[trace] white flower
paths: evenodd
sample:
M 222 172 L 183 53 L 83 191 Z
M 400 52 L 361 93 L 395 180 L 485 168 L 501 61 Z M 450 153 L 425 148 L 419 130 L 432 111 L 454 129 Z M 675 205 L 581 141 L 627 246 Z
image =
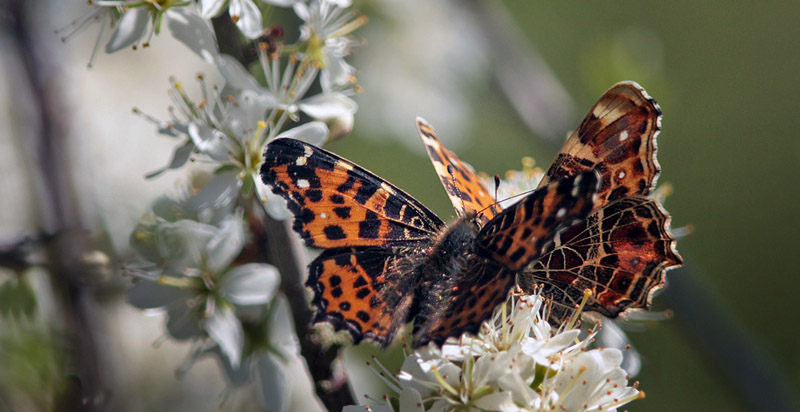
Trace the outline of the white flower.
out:
M 150 261 L 126 267 L 127 272 L 141 280 L 127 294 L 131 304 L 142 309 L 165 308 L 169 316 L 167 327 L 170 334 L 177 339 L 202 338 L 205 333 L 226 357 L 234 369 L 239 366 L 242 355 L 244 340 L 242 325 L 236 314 L 237 307 L 264 305 L 273 299 L 278 289 L 279 277 L 277 269 L 269 264 L 251 264 L 230 267 L 245 245 L 241 212 L 229 216 L 221 222 L 219 227 L 188 220 L 170 222 L 156 219 L 152 224 L 145 223 L 135 232 L 132 241 L 138 250 L 150 251 L 142 256 Z
M 432 345 L 419 348 L 407 357 L 399 374 L 395 377 L 378 362 L 376 366 L 388 385 L 398 394 L 397 403 L 402 411 L 449 411 L 453 410 L 490 411 L 612 410 L 642 396 L 636 388 L 627 386 L 627 375 L 620 365 L 622 359 L 621 352 L 615 349 L 587 349 L 596 334 L 596 329 L 579 341 L 579 329 L 567 329 L 570 324 L 554 331 L 545 320 L 544 314 L 548 309 L 540 296 L 520 296 L 513 293 L 508 302 L 496 310 L 492 321 L 484 323 L 477 336 L 450 340 L 440 349 Z
M 347 36 L 356 29 L 366 23 L 366 19 L 363 15 L 358 17 L 351 11 L 345 9 L 351 5 L 349 1 L 314 0 L 309 3 L 300 2 L 294 3 L 294 10 L 298 17 L 305 22 L 300 28 L 301 34 L 300 39 L 307 47 L 306 54 L 310 56 L 312 60 L 321 64 L 322 68 L 321 80 L 324 88 L 331 85 L 340 86 L 350 83 L 354 69 L 344 59 L 359 42 Z
M 262 16 L 260 10 L 253 0 L 199 0 L 198 3 L 200 14 L 203 18 L 210 19 L 219 15 L 227 8 L 232 20 L 243 34 L 247 37 L 253 39 L 259 37 L 262 33 Z M 261 0 L 261 2 L 283 7 L 287 7 L 292 5 L 298 0 Z
M 364 29 L 363 36 L 369 39 L 370 46 L 361 51 L 353 62 L 359 67 L 369 67 L 371 70 L 360 70 L 359 83 L 369 92 L 361 94 L 359 102 L 366 112 L 361 115 L 358 123 L 363 135 L 375 138 L 395 137 L 412 150 L 421 150 L 422 146 L 410 132 L 409 121 L 422 114 L 435 124 L 445 146 L 453 150 L 469 136 L 473 120 L 480 122 L 481 112 L 472 112 L 470 101 L 474 100 L 463 91 L 472 89 L 470 85 L 484 83 L 490 66 L 489 50 L 479 18 L 460 2 L 444 1 L 407 0 L 403 1 L 376 1 L 369 4 L 377 9 L 376 15 L 389 16 L 390 24 L 369 24 Z
M 318 120 L 327 120 L 342 116 L 351 115 L 357 111 L 358 105 L 343 93 L 336 91 L 324 91 L 317 95 L 305 96 L 313 84 L 319 69 L 311 61 L 305 60 L 299 61 L 291 56 L 286 66 L 281 72 L 281 63 L 277 56 L 267 54 L 265 50 L 259 50 L 259 58 L 266 82 L 266 87 L 262 87 L 239 62 L 230 56 L 221 55 L 217 62 L 217 66 L 232 90 L 250 91 L 264 101 L 272 102 L 273 107 L 283 112 L 283 116 L 276 118 L 269 118 L 268 121 L 275 121 L 275 130 L 279 130 L 287 119 L 298 120 L 298 111 L 303 111 L 311 117 Z

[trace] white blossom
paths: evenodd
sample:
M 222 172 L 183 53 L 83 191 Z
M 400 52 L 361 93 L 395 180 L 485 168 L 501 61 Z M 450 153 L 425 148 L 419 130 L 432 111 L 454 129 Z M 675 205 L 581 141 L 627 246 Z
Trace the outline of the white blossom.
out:
M 417 349 L 407 357 L 397 377 L 390 373 L 379 363 L 375 365 L 388 385 L 398 394 L 396 403 L 401 411 L 549 411 L 553 410 L 614 411 L 618 407 L 643 396 L 635 387 L 628 386 L 626 373 L 620 366 L 622 356 L 620 351 L 612 348 L 588 349 L 598 330 L 597 327 L 579 340 L 579 329 L 569 329 L 571 323 L 555 330 L 544 320 L 547 306 L 539 295 L 524 296 L 514 293 L 505 304 L 496 309 L 492 320 L 484 323 L 477 336 L 449 340 L 441 348 L 431 345 Z
M 241 322 L 236 315 L 236 308 L 240 306 L 264 305 L 272 300 L 278 290 L 279 276 L 277 269 L 270 264 L 254 263 L 241 266 L 230 266 L 244 245 L 242 214 L 235 213 L 222 220 L 218 227 L 184 219 L 171 222 L 157 216 L 142 222 L 132 237 L 132 242 L 142 253 L 143 261 L 126 266 L 126 272 L 140 280 L 129 292 L 128 299 L 131 304 L 142 309 L 164 308 L 168 315 L 167 330 L 176 339 L 202 339 L 207 336 L 235 369 L 239 366 L 244 346 L 244 335 Z
M 352 49 L 360 43 L 347 35 L 367 22 L 365 17 L 359 16 L 347 9 L 350 5 L 350 1 L 313 0 L 308 3 L 300 2 L 294 3 L 294 10 L 298 17 L 305 22 L 300 29 L 301 33 L 300 41 L 305 43 L 307 47 L 306 54 L 322 66 L 321 82 L 326 90 L 331 86 L 341 86 L 350 83 L 354 68 L 343 59 L 352 53 Z

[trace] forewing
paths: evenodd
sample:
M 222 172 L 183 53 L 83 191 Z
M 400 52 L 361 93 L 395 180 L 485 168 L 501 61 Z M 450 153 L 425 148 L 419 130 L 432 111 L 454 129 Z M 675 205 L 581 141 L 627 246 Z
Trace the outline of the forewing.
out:
M 602 175 L 602 183 L 595 206 L 599 208 L 611 201 L 627 196 L 649 194 L 654 187 L 660 168 L 656 158 L 656 137 L 660 130 L 662 117 L 660 107 L 645 91 L 642 87 L 633 82 L 621 82 L 610 88 L 599 100 L 584 118 L 577 129 L 573 131 L 538 187 L 543 187 L 550 182 L 588 170 L 596 170 Z
M 311 263 L 307 284 L 314 292 L 312 303 L 316 310 L 315 323 L 326 322 L 331 324 L 335 330 L 347 330 L 356 344 L 366 338 L 384 346 L 388 345 L 399 328 L 405 324 L 412 298 L 415 279 L 409 275 L 408 271 L 404 271 L 410 262 L 409 258 L 414 251 L 404 251 L 388 248 L 345 248 L 326 250 Z
M 609 317 L 615 317 L 627 308 L 649 309 L 653 293 L 665 285 L 664 274 L 667 269 L 680 265 L 683 261 L 675 249 L 675 239 L 669 231 L 670 217 L 655 200 L 635 196 L 617 200 L 594 212 L 584 221 L 562 232 L 551 246 L 519 276 L 519 285 L 531 294 L 538 283 L 543 288 L 542 295 L 553 302 L 551 320 L 555 324 L 560 324 L 582 300 L 585 289 L 589 289 L 594 293 L 585 306 L 585 310 L 598 312 Z
M 368 171 L 334 154 L 298 140 L 285 138 L 275 140 L 267 145 L 264 162 L 261 168 L 261 179 L 277 194 L 287 200 L 289 209 L 294 215 L 294 229 L 308 246 L 324 248 L 413 245 L 431 239 L 443 224 L 435 214 L 403 191 Z
M 424 119 L 416 118 L 417 129 L 437 173 L 459 217 L 463 217 L 470 212 L 480 212 L 481 219 L 484 223 L 499 213 L 500 209 L 492 195 L 475 172 L 474 168 L 467 163 L 462 161 L 452 152 L 442 145 L 434 129 Z
M 482 254 L 502 264 L 513 271 L 519 271 L 531 261 L 539 257 L 542 250 L 551 243 L 558 232 L 578 222 L 589 214 L 595 200 L 600 177 L 594 172 L 590 171 L 555 181 L 542 188 L 538 189 L 515 204 L 504 210 L 486 225 L 478 235 L 478 246 Z

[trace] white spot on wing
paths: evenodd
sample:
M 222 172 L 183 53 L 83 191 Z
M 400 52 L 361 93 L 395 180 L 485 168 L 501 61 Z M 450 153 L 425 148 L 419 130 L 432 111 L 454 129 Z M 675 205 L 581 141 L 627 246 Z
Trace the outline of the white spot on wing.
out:
M 302 179 L 298 180 L 297 184 L 299 188 L 308 188 L 310 185 L 309 181 L 305 179 Z
M 296 163 L 297 166 L 303 166 L 307 164 L 307 157 L 304 157 L 302 156 L 297 158 L 295 163 Z
M 580 175 L 575 179 L 574 184 L 574 186 L 571 192 L 571 194 L 573 197 L 577 197 L 579 192 L 579 185 L 583 177 L 584 176 Z
M 627 174 L 623 171 L 620 171 L 618 174 L 618 178 L 621 179 L 623 179 L 626 175 Z
M 350 164 L 346 162 L 342 161 L 337 161 L 336 165 L 334 166 L 337 168 L 344 169 L 342 170 L 348 171 L 353 170 L 353 166 Z
M 385 190 L 387 192 L 391 194 L 395 193 L 391 186 L 386 183 L 387 182 L 382 182 L 381 184 L 381 188 Z
M 620 133 L 619 138 L 620 142 L 622 142 L 628 139 L 629 135 L 627 131 L 622 131 L 624 132 Z
M 323 212 L 324 213 L 320 213 L 320 218 L 325 219 L 327 218 L 327 214 Z
M 556 216 L 556 217 L 561 218 L 565 216 L 567 211 L 566 210 L 565 208 L 561 208 L 557 211 Z

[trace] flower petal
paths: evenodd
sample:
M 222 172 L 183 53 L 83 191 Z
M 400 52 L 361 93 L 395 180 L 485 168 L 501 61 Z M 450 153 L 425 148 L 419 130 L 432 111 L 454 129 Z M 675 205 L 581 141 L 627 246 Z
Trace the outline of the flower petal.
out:
M 148 173 L 144 178 L 149 179 L 156 177 L 166 171 L 172 169 L 177 169 L 186 164 L 195 148 L 195 144 L 191 140 L 187 140 L 185 143 L 175 149 L 172 159 L 168 165 L 155 171 Z
M 297 16 L 302 20 L 307 22 L 310 18 L 311 13 L 307 4 L 303 2 L 296 2 L 293 6 L 294 11 Z
M 176 301 L 169 305 L 167 309 L 168 318 L 166 328 L 170 336 L 177 340 L 189 340 L 200 336 L 203 332 L 199 325 L 200 319 L 196 308 L 190 307 L 186 304 L 186 299 L 180 301 Z
M 211 354 L 217 361 L 220 365 L 229 383 L 235 386 L 241 386 L 251 381 L 253 369 L 253 362 L 249 361 L 241 362 L 238 367 L 233 367 L 226 356 L 222 352 L 218 346 L 214 346 L 205 352 Z
M 226 80 L 229 85 L 236 89 L 249 90 L 255 91 L 261 94 L 267 94 L 271 95 L 271 93 L 262 88 L 241 63 L 237 61 L 234 57 L 224 54 L 220 54 L 216 60 L 217 68 Z
M 237 213 L 223 220 L 216 236 L 209 241 L 206 247 L 206 266 L 212 272 L 216 273 L 220 272 L 230 264 L 240 253 L 244 244 L 244 234 L 241 213 Z
M 505 409 L 503 407 L 512 403 L 512 392 L 502 391 L 489 394 L 473 401 L 473 405 L 483 410 L 492 410 L 492 411 Z
M 252 263 L 236 267 L 226 274 L 221 282 L 219 290 L 221 295 L 228 299 L 231 302 L 238 305 L 255 305 L 268 303 L 275 295 L 280 282 L 278 270 L 273 265 L 265 264 Z
M 279 294 L 275 299 L 274 304 L 278 306 L 273 309 L 269 320 L 270 330 L 270 343 L 272 347 L 281 351 L 283 355 L 295 355 L 299 353 L 299 342 L 296 336 L 294 324 L 290 309 L 285 297 Z
M 218 305 L 213 313 L 205 320 L 205 329 L 209 335 L 219 346 L 222 352 L 230 362 L 233 368 L 238 368 L 241 358 L 244 335 L 241 323 L 235 315 L 232 309 L 222 305 Z
M 202 58 L 206 63 L 213 64 L 218 54 L 216 39 L 213 29 L 206 20 L 190 11 L 190 9 L 185 8 L 171 8 L 166 11 L 167 22 L 167 26 L 171 34 L 178 40 L 188 47 Z
M 194 195 L 186 201 L 186 207 L 199 213 L 204 210 L 212 210 L 220 213 L 224 215 L 228 214 L 234 200 L 238 195 L 238 189 L 240 182 L 237 171 L 233 170 L 227 170 L 216 173 L 211 180 L 207 183 Z
M 424 412 L 423 404 L 421 394 L 415 389 L 410 387 L 406 387 L 401 391 L 399 398 L 399 402 L 400 410 L 406 412 Z
M 188 125 L 188 133 L 194 143 L 199 151 L 215 160 L 220 161 L 226 160 L 228 155 L 225 143 L 226 136 L 218 130 L 210 127 L 193 122 Z
M 274 5 L 281 7 L 288 7 L 293 5 L 300 0 L 260 0 L 263 2 L 261 3 L 266 3 Z
M 346 115 L 352 115 L 357 111 L 358 107 L 357 103 L 350 98 L 339 93 L 325 93 L 314 96 L 299 103 L 298 107 L 307 114 L 315 119 L 324 120 Z
M 147 8 L 143 7 L 129 9 L 122 15 L 112 36 L 105 49 L 106 53 L 112 53 L 132 45 L 141 39 L 147 28 L 149 20 L 150 14 Z
M 218 16 L 226 6 L 227 2 L 226 0 L 199 0 L 198 4 L 200 12 L 201 17 L 208 19 Z
M 277 138 L 291 138 L 303 141 L 305 142 L 319 147 L 326 141 L 329 133 L 329 130 L 326 124 L 322 122 L 314 121 L 288 130 L 280 134 Z
M 288 203 L 284 198 L 273 193 L 269 187 L 265 184 L 263 182 L 259 176 L 254 176 L 254 179 L 257 195 L 264 205 L 266 211 L 274 220 L 286 220 L 294 215 L 288 210 Z
M 252 0 L 231 0 L 229 8 L 229 13 L 234 20 L 236 25 L 243 34 L 250 39 L 254 39 L 262 35 L 262 19 L 261 12 Z
M 256 369 L 259 378 L 261 391 L 264 401 L 268 402 L 268 410 L 281 412 L 286 409 L 286 396 L 288 393 L 287 381 L 288 383 L 287 370 L 287 365 L 271 353 L 260 356 L 257 362 Z

